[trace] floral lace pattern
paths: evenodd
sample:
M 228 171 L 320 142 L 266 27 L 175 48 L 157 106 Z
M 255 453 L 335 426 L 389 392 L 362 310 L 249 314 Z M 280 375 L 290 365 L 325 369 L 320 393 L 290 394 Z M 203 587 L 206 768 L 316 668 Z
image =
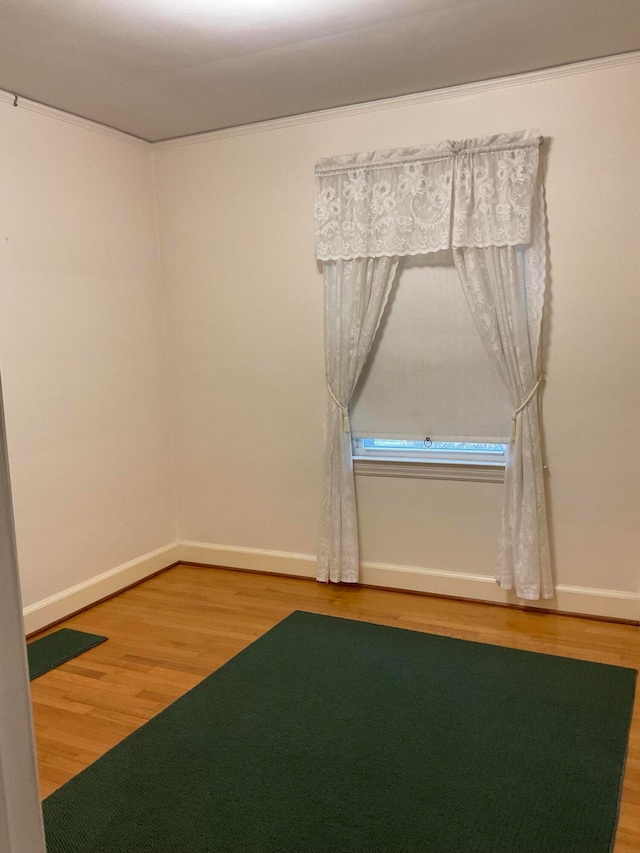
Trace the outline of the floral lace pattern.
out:
M 506 393 L 514 411 L 525 404 L 515 419 L 515 432 L 508 453 L 505 482 L 505 495 L 498 549 L 496 579 L 504 589 L 514 589 L 519 598 L 531 600 L 553 597 L 553 587 L 547 521 L 538 400 L 536 393 L 525 403 L 537 379 L 542 300 L 532 308 L 528 293 L 534 283 L 529 280 L 526 260 L 522 265 L 522 247 L 462 247 L 454 249 L 454 259 L 467 301 L 487 353 L 504 384 Z
M 455 199 L 453 209 L 453 226 L 452 243 L 454 247 L 485 247 L 491 245 L 508 245 L 529 244 L 531 237 L 531 217 L 533 189 L 538 169 L 538 149 L 522 148 L 492 152 L 461 152 L 455 159 Z
M 329 390 L 323 507 L 318 550 L 318 580 L 356 582 L 358 577 L 358 535 L 349 426 L 345 417 L 353 391 L 367 359 L 401 256 L 423 254 L 452 247 L 457 271 L 484 346 L 504 384 L 514 412 L 514 431 L 508 454 L 504 502 L 496 577 L 501 586 L 526 599 L 550 598 L 554 595 L 548 535 L 538 402 L 535 392 L 540 362 L 540 338 L 546 280 L 546 237 L 542 183 L 538 177 L 540 137 L 529 132 L 460 142 L 446 142 L 436 147 L 377 152 L 321 161 L 316 168 L 318 191 L 315 210 L 317 258 L 325 261 L 325 352 Z
M 316 168 L 317 192 L 315 212 L 317 258 L 321 260 L 353 259 L 359 257 L 371 257 L 415 255 L 442 250 L 450 246 L 525 245 L 530 242 L 532 201 L 538 168 L 539 137 L 529 132 L 460 142 L 446 142 L 430 148 L 413 148 L 334 158 L 320 162 Z
M 322 508 L 318 542 L 317 579 L 322 582 L 357 583 L 359 571 L 358 531 L 348 406 L 371 349 L 397 272 L 399 259 L 383 257 L 326 263 L 324 269 L 325 295 L 325 358 L 328 399 Z
M 315 209 L 317 246 L 318 257 L 324 260 L 423 254 L 449 247 L 449 241 L 452 182 L 451 160 L 434 162 L 426 175 L 423 163 L 404 163 L 389 174 L 384 170 L 354 169 L 323 179 Z

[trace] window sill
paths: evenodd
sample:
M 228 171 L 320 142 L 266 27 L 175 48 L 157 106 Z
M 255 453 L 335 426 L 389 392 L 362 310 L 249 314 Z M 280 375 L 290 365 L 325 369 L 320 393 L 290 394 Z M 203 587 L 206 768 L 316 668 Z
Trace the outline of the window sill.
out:
M 389 477 L 487 482 L 503 482 L 505 475 L 505 467 L 502 463 L 442 461 L 390 458 L 354 457 L 354 473 L 359 476 Z

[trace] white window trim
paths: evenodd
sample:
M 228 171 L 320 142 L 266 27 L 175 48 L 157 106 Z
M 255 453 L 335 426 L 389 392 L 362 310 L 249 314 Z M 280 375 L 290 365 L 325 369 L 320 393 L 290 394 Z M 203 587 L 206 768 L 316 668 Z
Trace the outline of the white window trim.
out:
M 486 482 L 504 482 L 505 474 L 506 456 L 480 452 L 432 451 L 418 454 L 413 450 L 402 449 L 396 450 L 366 450 L 363 445 L 364 438 L 355 435 L 353 441 L 354 474 L 362 476 L 389 477 Z M 508 444 L 504 439 L 437 437 L 432 441 L 443 441 L 482 442 Z M 393 436 L 393 438 L 409 438 L 413 440 L 416 436 Z M 391 438 L 391 436 L 372 436 L 368 438 Z
M 411 458 L 360 457 L 354 456 L 354 472 L 357 476 L 390 477 L 483 482 L 504 482 L 505 472 L 505 462 L 475 462 L 471 460 L 463 462 L 426 460 Z

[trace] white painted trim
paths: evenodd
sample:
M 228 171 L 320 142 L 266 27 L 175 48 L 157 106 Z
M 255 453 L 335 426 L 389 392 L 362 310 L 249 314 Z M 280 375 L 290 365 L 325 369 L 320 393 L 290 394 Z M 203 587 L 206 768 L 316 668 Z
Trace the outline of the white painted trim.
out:
M 195 134 L 151 143 L 154 150 L 162 150 L 268 131 L 385 110 L 402 108 L 438 100 L 461 97 L 496 90 L 632 64 L 640 63 L 640 50 L 528 72 L 406 95 L 339 107 Z
M 215 566 L 281 574 L 293 576 L 316 578 L 316 555 L 232 546 L 227 546 L 189 541 L 182 541 L 179 546 L 179 559 L 184 562 L 195 562 Z
M 152 142 L 106 125 L 24 97 L 18 93 L 18 108 L 38 113 L 88 130 L 106 135 L 149 151 L 167 149 L 312 123 L 366 113 L 400 108 L 443 99 L 462 97 L 479 93 L 622 66 L 640 62 L 640 50 L 562 65 L 530 72 L 485 80 L 443 88 L 279 118 Z M 0 104 L 13 107 L 15 94 L 0 88 Z
M 363 584 L 407 591 L 429 593 L 487 602 L 525 606 L 528 602 L 518 599 L 513 592 L 501 589 L 489 576 L 411 566 L 368 562 L 361 566 L 361 580 Z M 179 560 L 214 566 L 313 578 L 316 572 L 316 557 L 313 555 L 185 541 L 178 546 Z M 529 602 L 531 607 L 638 621 L 638 594 L 631 592 L 558 585 L 555 599 Z
M 23 622 L 21 611 L 21 596 L 18 569 L 2 392 L 0 387 L 0 731 L 0 850 L 4 853 L 45 853 L 45 842 L 38 786 L 38 778 Z
M 26 634 L 30 634 L 124 589 L 177 562 L 179 549 L 176 542 L 144 555 L 24 608 L 23 615 Z
M 111 127 L 26 98 L 18 95 L 18 105 L 14 107 L 15 95 L 5 90 L 0 90 L 0 104 L 8 105 L 12 108 L 25 110 L 37 113 L 62 122 L 77 126 L 86 130 L 115 138 L 123 142 L 151 151 L 153 143 Z
M 399 459 L 378 459 L 371 457 L 366 459 L 360 458 L 354 458 L 354 473 L 360 476 L 408 478 L 503 483 L 505 478 L 505 468 L 503 464 L 465 463 L 405 460 Z
M 185 541 L 163 547 L 29 606 L 23 610 L 25 633 L 30 634 L 124 589 L 177 562 L 192 562 L 214 567 L 232 568 L 297 577 L 316 578 L 316 555 Z M 465 598 L 470 600 L 526 606 L 527 602 L 517 598 L 512 592 L 501 589 L 490 576 L 468 573 L 382 563 L 367 562 L 361 565 L 361 583 L 371 586 Z M 638 621 L 640 595 L 630 592 L 559 585 L 554 599 L 530 602 L 531 607 Z

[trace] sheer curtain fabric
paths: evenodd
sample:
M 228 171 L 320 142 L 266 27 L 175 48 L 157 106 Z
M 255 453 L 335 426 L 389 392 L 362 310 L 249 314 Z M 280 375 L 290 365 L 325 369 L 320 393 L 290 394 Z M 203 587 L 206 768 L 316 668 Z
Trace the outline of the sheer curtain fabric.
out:
M 398 266 L 398 258 L 360 258 L 327 262 L 324 267 L 325 297 L 325 361 L 328 397 L 327 404 L 325 462 L 322 511 L 318 549 L 317 579 L 324 582 L 358 582 L 359 554 L 355 491 L 348 406 L 369 354 L 385 308 Z
M 380 265 L 385 258 L 394 266 L 399 258 L 453 248 L 457 270 L 483 343 L 502 380 L 513 412 L 514 429 L 508 454 L 505 499 L 496 574 L 499 584 L 528 599 L 553 596 L 550 566 L 538 404 L 539 343 L 545 291 L 546 251 L 541 177 L 539 171 L 540 136 L 530 131 L 421 147 L 336 157 L 317 163 L 315 216 L 316 256 L 325 263 L 326 317 L 327 329 L 325 337 L 329 404 L 324 489 L 318 563 L 318 579 L 357 581 L 357 524 L 348 421 L 348 404 L 371 347 L 396 269 Z
M 513 412 L 511 438 L 506 469 L 505 494 L 497 556 L 496 577 L 503 589 L 514 589 L 520 598 L 534 600 L 553 596 L 545 501 L 544 479 L 537 394 L 538 376 L 537 352 L 540 328 L 534 329 L 535 339 L 530 338 L 523 253 L 519 248 L 508 246 L 454 248 L 454 258 L 468 304 L 485 347 L 503 383 Z

